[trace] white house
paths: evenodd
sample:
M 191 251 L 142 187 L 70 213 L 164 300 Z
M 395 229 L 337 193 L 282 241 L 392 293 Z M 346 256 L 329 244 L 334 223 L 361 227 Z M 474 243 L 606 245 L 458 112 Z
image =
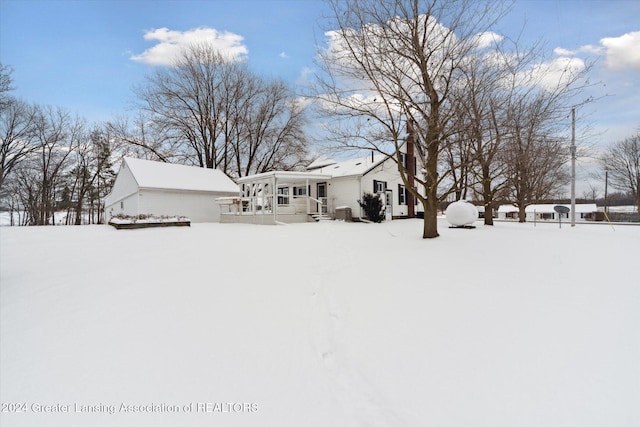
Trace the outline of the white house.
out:
M 136 215 L 143 214 L 187 216 L 193 222 L 218 222 L 220 218 L 220 207 L 215 201 L 218 197 L 238 195 L 238 186 L 226 175 L 218 170 L 130 158 L 124 158 L 110 194 L 105 197 L 105 217 L 107 221 L 115 214 Z
M 395 160 L 385 155 L 377 154 L 338 162 L 325 159 L 313 163 L 307 167 L 307 171 L 328 175 L 332 178 L 326 182 L 327 213 L 335 215 L 336 207 L 346 207 L 350 208 L 354 217 L 363 217 L 364 213 L 358 202 L 365 193 L 377 194 L 382 198 L 387 218 L 392 219 L 414 217 L 422 207 L 415 198 L 411 197 L 401 177 Z M 409 173 L 410 179 L 420 173 L 422 166 L 417 157 L 411 153 L 407 153 L 406 144 L 400 148 L 401 160 Z
M 365 217 L 358 202 L 365 193 L 377 194 L 383 201 L 387 219 L 414 217 L 418 215 L 421 208 L 407 190 L 398 170 L 398 166 L 394 159 L 385 155 L 373 154 L 340 162 L 324 158 L 318 159 L 309 165 L 304 172 L 275 171 L 243 177 L 237 180 L 241 190 L 237 198 L 221 198 L 219 202 L 223 207 L 221 221 L 272 224 L 280 222 L 299 222 L 312 221 L 320 216 L 335 217 L 339 210 L 350 209 L 353 218 Z M 400 147 L 400 158 L 409 173 L 409 181 L 412 182 L 417 173 L 422 173 L 422 165 L 409 142 Z
M 562 215 L 562 219 L 570 219 L 570 213 L 560 214 L 555 211 L 554 207 L 559 205 L 571 208 L 571 204 L 533 204 L 525 207 L 526 221 L 543 220 L 559 220 L 559 215 Z M 576 221 L 585 221 L 590 219 L 594 219 L 595 212 L 597 212 L 597 208 L 596 204 L 575 204 L 576 214 Z M 498 209 L 498 219 L 518 219 L 518 207 L 511 205 L 501 205 Z

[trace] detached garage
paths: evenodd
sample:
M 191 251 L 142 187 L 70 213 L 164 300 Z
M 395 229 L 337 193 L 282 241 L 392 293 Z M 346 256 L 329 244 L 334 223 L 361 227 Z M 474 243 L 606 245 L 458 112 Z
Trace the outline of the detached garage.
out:
M 219 197 L 237 196 L 239 192 L 238 186 L 225 174 L 219 170 L 129 158 L 124 158 L 110 194 L 105 199 L 105 216 L 107 223 L 112 216 L 119 214 L 132 215 L 146 214 L 174 216 L 186 216 L 193 222 L 220 222 L 220 207 L 214 200 Z

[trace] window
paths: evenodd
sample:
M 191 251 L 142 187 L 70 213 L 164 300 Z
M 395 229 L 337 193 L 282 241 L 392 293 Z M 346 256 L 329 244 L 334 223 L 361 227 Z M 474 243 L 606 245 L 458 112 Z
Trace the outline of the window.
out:
M 307 188 L 303 186 L 299 186 L 297 187 L 293 187 L 293 195 L 296 196 L 306 196 L 307 194 Z
M 399 205 L 406 205 L 407 203 L 407 191 L 405 186 L 399 183 L 398 188 L 398 201 Z
M 374 180 L 373 183 L 373 190 L 374 194 L 380 193 L 384 193 L 387 187 L 386 183 L 387 182 Z
M 399 153 L 400 157 L 401 164 L 406 170 L 407 166 L 407 154 L 402 152 Z
M 414 196 L 413 198 L 414 200 L 414 205 L 418 206 L 418 198 Z M 417 187 L 413 187 L 414 190 L 416 194 L 418 194 L 418 190 Z
M 288 205 L 289 203 L 289 196 L 288 198 L 289 192 L 289 188 L 287 187 L 279 187 L 278 190 L 278 195 L 277 201 L 278 205 Z

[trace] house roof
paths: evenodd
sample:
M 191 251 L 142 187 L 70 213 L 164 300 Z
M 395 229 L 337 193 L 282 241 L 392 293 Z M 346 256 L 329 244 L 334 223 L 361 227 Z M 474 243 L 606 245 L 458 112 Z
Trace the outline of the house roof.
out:
M 307 171 L 311 171 L 316 169 L 330 165 L 336 164 L 338 162 L 334 160 L 323 156 L 321 156 L 315 160 L 310 164 L 306 167 Z
M 351 159 L 339 162 L 328 163 L 327 165 L 320 167 L 316 166 L 313 171 L 329 175 L 334 178 L 358 175 L 364 175 L 387 159 L 388 155 L 377 153 L 372 156 L 371 155 L 354 159 Z M 311 167 L 315 162 L 310 165 Z
M 315 172 L 276 171 L 267 172 L 238 178 L 238 183 L 243 183 L 260 181 L 273 179 L 274 177 L 281 182 L 303 182 L 307 180 L 318 181 L 326 180 L 332 177 L 328 174 L 323 174 Z
M 147 188 L 212 192 L 221 192 L 238 193 L 238 187 L 228 176 L 221 171 L 214 169 L 208 169 L 199 167 L 174 164 L 131 158 L 123 158 L 123 166 L 128 167 L 137 183 L 140 188 Z
M 571 208 L 571 204 L 534 204 L 526 207 L 524 212 L 531 213 L 535 212 L 538 213 L 555 213 L 554 207 L 559 205 Z M 576 213 L 589 213 L 596 212 L 597 208 L 596 204 L 575 204 Z M 498 213 L 504 213 L 517 212 L 518 208 L 512 205 L 501 205 L 498 209 Z

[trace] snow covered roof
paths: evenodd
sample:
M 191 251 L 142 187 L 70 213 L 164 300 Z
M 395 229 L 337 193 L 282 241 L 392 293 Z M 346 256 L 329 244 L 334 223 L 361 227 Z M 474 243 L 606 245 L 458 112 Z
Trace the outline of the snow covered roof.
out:
M 238 179 L 238 183 L 244 183 L 268 180 L 275 178 L 281 182 L 298 182 L 308 180 L 326 180 L 331 178 L 331 176 L 327 174 L 322 174 L 314 172 L 277 171 L 271 171 L 258 174 L 242 177 Z
M 330 175 L 334 178 L 341 177 L 359 175 L 363 175 L 365 174 L 388 158 L 388 156 L 378 153 L 373 155 L 373 160 L 371 155 L 354 159 L 351 159 L 339 162 L 335 162 L 319 168 L 314 169 L 317 172 Z
M 534 204 L 526 207 L 524 212 L 531 213 L 535 212 L 538 213 L 555 213 L 554 207 L 559 205 L 564 206 L 571 208 L 571 204 Z M 575 204 L 576 213 L 589 213 L 596 212 L 597 208 L 596 204 Z M 498 209 L 498 213 L 505 213 L 518 212 L 518 207 L 511 205 L 501 205 Z
M 177 190 L 204 191 L 205 192 L 221 192 L 238 193 L 238 187 L 228 176 L 221 171 L 214 169 L 208 169 L 199 167 L 174 164 L 131 158 L 124 158 L 123 165 L 129 168 L 140 188 L 151 188 Z
M 309 171 L 337 163 L 337 161 L 328 158 L 324 156 L 321 156 L 315 160 L 305 168 Z

